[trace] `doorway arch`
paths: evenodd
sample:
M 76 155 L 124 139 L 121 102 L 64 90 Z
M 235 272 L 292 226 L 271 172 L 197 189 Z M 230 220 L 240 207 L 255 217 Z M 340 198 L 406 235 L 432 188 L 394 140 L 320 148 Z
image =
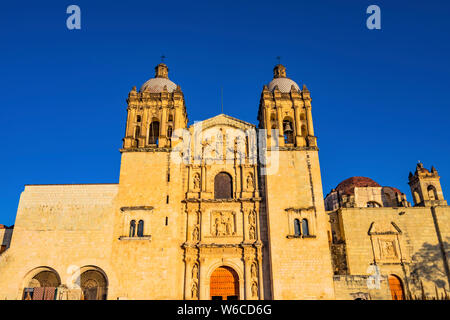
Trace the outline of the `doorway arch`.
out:
M 236 271 L 230 267 L 225 266 L 221 266 L 216 269 L 212 272 L 210 279 L 210 298 L 213 300 L 239 300 L 239 277 Z
M 389 275 L 388 281 L 389 283 L 389 287 L 391 292 L 392 300 L 404 300 L 404 294 L 403 285 L 401 280 L 398 276 L 394 275 Z

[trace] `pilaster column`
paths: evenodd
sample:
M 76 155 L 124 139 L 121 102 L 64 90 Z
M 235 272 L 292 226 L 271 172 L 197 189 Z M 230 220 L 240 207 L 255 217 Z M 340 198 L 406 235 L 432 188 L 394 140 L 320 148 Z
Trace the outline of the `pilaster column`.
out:
M 311 105 L 309 103 L 306 105 L 307 117 L 308 131 L 308 135 L 313 136 L 314 136 L 313 122 L 312 118 Z

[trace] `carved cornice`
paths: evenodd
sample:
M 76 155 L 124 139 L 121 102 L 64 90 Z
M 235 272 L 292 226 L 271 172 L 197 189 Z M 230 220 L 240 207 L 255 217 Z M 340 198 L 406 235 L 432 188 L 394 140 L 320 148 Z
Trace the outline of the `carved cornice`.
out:
M 185 203 L 233 203 L 254 202 L 259 202 L 263 201 L 261 197 L 253 197 L 251 198 L 242 198 L 222 199 L 209 199 L 193 198 L 183 199 L 182 202 Z
M 270 150 L 273 151 L 319 151 L 319 148 L 316 146 L 296 146 L 298 147 L 290 146 L 281 146 L 274 150 Z
M 288 208 L 285 209 L 286 212 L 292 211 L 298 213 L 308 211 L 314 211 L 315 209 L 314 205 L 309 207 L 297 208 L 292 207 Z
M 123 152 L 171 152 L 172 150 L 172 148 L 168 147 L 141 147 L 139 148 L 134 147 L 130 148 L 123 148 L 118 150 L 122 153 Z

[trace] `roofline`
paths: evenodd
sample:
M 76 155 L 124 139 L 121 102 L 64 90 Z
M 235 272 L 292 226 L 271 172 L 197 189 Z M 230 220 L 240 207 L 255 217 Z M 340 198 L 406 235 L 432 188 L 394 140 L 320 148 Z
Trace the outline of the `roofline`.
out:
M 117 185 L 120 183 L 81 183 L 79 184 L 26 184 L 23 186 L 69 186 L 74 185 L 72 186 L 79 185 Z

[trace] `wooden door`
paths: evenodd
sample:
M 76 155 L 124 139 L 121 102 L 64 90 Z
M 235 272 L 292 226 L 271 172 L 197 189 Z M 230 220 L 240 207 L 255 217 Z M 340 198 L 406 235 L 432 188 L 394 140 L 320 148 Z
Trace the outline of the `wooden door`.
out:
M 403 286 L 401 281 L 398 277 L 394 275 L 390 275 L 388 279 L 389 283 L 389 285 L 392 297 L 392 300 L 404 300 L 404 295 Z
M 228 267 L 223 266 L 216 269 L 211 276 L 210 281 L 210 296 L 212 300 L 235 300 L 239 299 L 239 286 L 238 275 L 233 269 Z

